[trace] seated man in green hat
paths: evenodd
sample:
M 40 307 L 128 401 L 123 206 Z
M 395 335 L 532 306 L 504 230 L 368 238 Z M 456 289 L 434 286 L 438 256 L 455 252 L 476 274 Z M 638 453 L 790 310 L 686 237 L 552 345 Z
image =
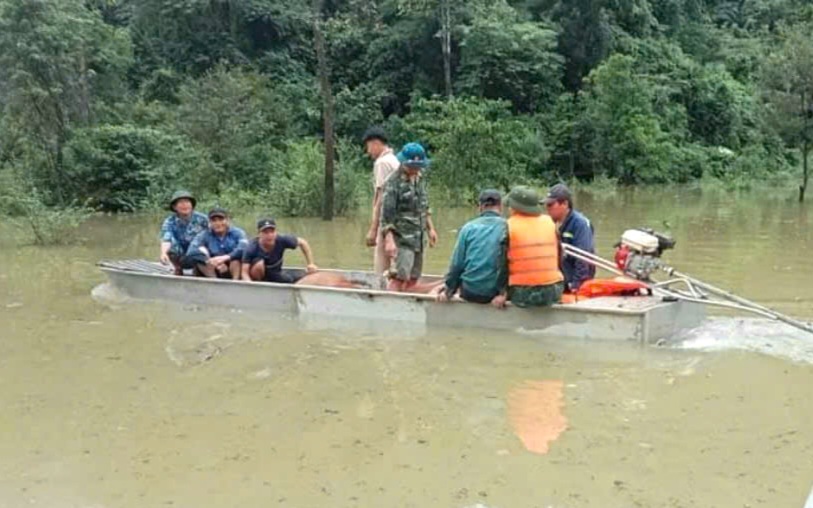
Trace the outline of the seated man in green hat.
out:
M 425 241 L 433 248 L 437 241 L 437 234 L 431 220 L 426 184 L 422 177 L 422 171 L 430 164 L 425 151 L 419 143 L 407 143 L 398 155 L 401 166 L 386 182 L 382 206 L 382 224 L 381 228 L 385 243 L 385 253 L 392 261 L 389 271 L 390 280 L 388 290 L 407 291 L 416 284 L 421 276 Z
M 561 249 L 555 224 L 549 216 L 542 214 L 537 192 L 529 187 L 520 186 L 512 189 L 507 199 L 510 215 L 507 221 L 508 231 L 507 257 L 508 277 L 507 295 L 502 295 L 494 305 L 500 306 L 507 297 L 517 307 L 538 307 L 549 306 L 559 302 L 564 288 L 564 277 L 560 270 Z
M 175 275 L 183 275 L 183 268 L 193 268 L 186 260 L 185 256 L 193 239 L 200 233 L 208 228 L 208 220 L 205 215 L 195 211 L 196 200 L 190 192 L 182 190 L 174 193 L 170 201 L 169 208 L 173 213 L 165 219 L 162 225 L 160 235 L 160 262 L 165 265 L 172 264 Z
M 247 235 L 242 229 L 231 224 L 228 212 L 220 207 L 214 207 L 208 212 L 209 228 L 197 235 L 191 243 L 186 255 L 187 262 L 195 266 L 196 274 L 211 278 L 221 278 L 237 280 L 241 279 L 241 263 L 244 249 L 248 246 Z

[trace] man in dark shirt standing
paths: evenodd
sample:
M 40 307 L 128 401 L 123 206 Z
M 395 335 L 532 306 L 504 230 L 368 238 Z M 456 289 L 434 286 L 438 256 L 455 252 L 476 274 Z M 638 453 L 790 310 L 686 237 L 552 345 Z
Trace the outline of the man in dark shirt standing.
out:
M 314 263 L 312 252 L 308 243 L 305 239 L 290 235 L 277 234 L 276 223 L 273 218 L 265 218 L 259 220 L 257 224 L 258 236 L 251 241 L 244 251 L 242 261 L 242 280 L 247 281 L 260 281 L 280 283 L 294 283 L 298 278 L 282 271 L 284 250 L 301 248 L 307 264 L 306 269 L 308 273 L 315 273 L 319 269 Z
M 548 213 L 557 225 L 562 244 L 567 244 L 591 253 L 595 253 L 594 244 L 594 231 L 591 222 L 582 214 L 574 209 L 572 194 L 565 184 L 557 184 L 551 187 L 544 201 Z M 584 261 L 565 255 L 562 260 L 562 270 L 565 280 L 565 289 L 569 292 L 576 292 L 584 281 L 595 278 L 595 266 Z

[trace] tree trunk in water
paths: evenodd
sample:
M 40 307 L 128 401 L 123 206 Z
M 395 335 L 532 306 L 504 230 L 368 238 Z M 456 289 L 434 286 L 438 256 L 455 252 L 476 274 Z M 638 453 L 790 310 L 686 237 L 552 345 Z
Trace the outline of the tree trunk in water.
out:
M 804 201 L 805 194 L 808 183 L 809 171 L 808 159 L 810 148 L 809 142 L 805 141 L 802 148 L 803 152 L 803 169 L 802 184 L 799 189 L 799 201 L 800 203 Z
M 54 106 L 57 120 L 56 124 L 55 149 L 55 162 L 54 166 L 55 178 L 55 193 L 58 204 L 61 206 L 65 206 L 65 198 L 64 189 L 67 182 L 64 173 L 64 148 L 67 142 L 67 133 L 66 116 L 59 104 L 55 102 Z
M 443 0 L 441 3 L 441 40 L 444 71 L 444 75 L 446 94 L 449 99 L 453 97 L 451 74 L 451 8 L 449 0 Z
M 325 154 L 324 183 L 323 220 L 332 220 L 334 213 L 334 199 L 335 195 L 334 182 L 334 154 L 335 150 L 334 143 L 334 100 L 331 87 L 324 35 L 322 28 L 322 14 L 323 0 L 313 0 L 312 6 L 314 19 L 313 24 L 315 49 L 317 58 L 318 72 L 323 105 L 324 139 Z
M 56 184 L 56 197 L 59 204 L 64 206 L 65 200 L 63 189 L 65 184 L 64 169 L 64 148 L 66 141 L 64 132 L 60 130 L 60 131 L 57 135 L 55 161 L 55 168 L 57 180 Z

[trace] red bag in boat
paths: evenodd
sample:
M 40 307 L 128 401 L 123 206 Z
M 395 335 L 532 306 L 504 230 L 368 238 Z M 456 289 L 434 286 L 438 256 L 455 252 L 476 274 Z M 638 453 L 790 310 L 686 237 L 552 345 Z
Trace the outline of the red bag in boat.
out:
M 650 293 L 646 284 L 637 280 L 625 277 L 618 277 L 611 279 L 593 279 L 585 281 L 578 289 L 577 294 L 578 298 L 591 298 L 607 296 L 639 296 L 642 292 Z

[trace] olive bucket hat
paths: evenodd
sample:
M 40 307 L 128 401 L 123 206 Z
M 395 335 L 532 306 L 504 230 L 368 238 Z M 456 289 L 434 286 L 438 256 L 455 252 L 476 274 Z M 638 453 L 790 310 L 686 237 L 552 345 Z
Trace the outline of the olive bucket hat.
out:
M 542 209 L 539 205 L 539 194 L 533 189 L 526 186 L 517 186 L 511 190 L 507 198 L 507 203 L 509 207 L 523 213 L 534 215 L 542 215 Z
M 174 207 L 177 201 L 181 199 L 189 199 L 194 209 L 196 205 L 196 200 L 192 194 L 188 191 L 184 190 L 177 190 L 172 196 L 169 205 L 169 210 L 174 211 Z

